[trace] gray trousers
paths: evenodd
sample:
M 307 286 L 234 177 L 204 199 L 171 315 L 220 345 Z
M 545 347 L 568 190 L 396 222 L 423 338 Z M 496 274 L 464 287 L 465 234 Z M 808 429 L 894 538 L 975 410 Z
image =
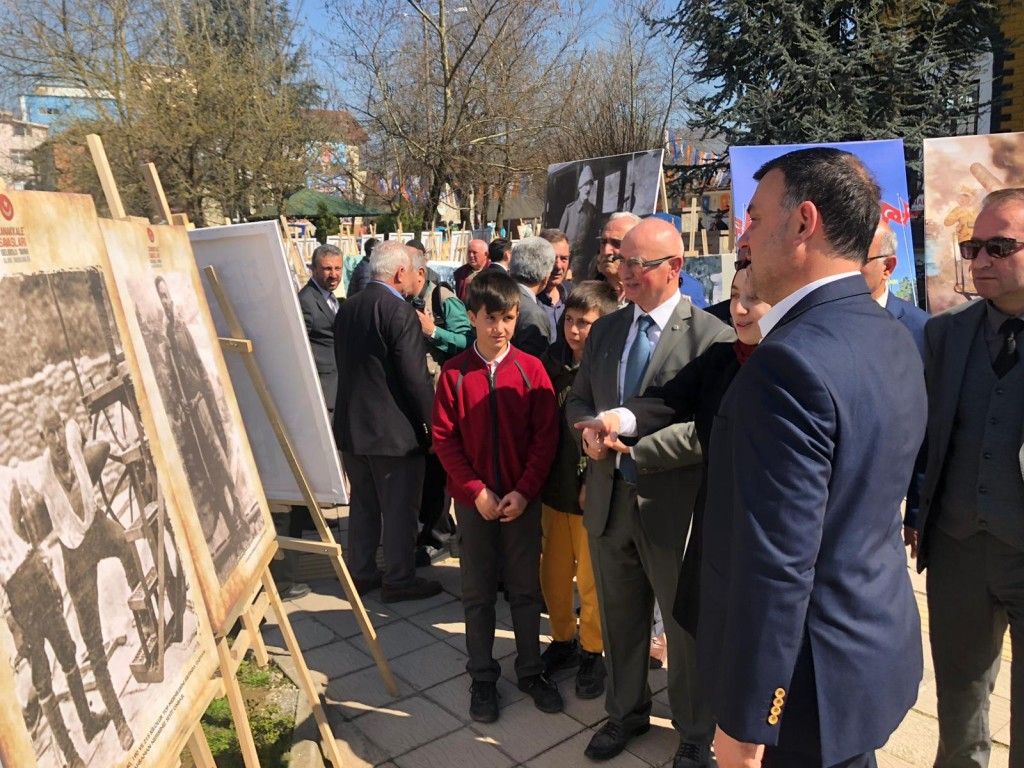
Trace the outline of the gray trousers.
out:
M 935 768 L 986 768 L 990 756 L 989 697 L 999 670 L 1003 639 L 1009 625 L 1014 663 L 1011 669 L 1011 743 L 1009 765 L 1013 768 L 1024 767 L 1024 609 L 1024 551 L 1012 547 L 984 532 L 959 541 L 937 529 L 929 531 L 929 562 L 927 572 L 927 591 L 930 641 L 936 677 L 939 725 L 939 742 Z
M 677 538 L 669 542 L 651 542 L 641 528 L 634 487 L 617 479 L 614 485 L 607 527 L 601 536 L 588 536 L 604 636 L 607 673 L 606 710 L 610 719 L 631 726 L 649 721 L 651 693 L 648 683 L 649 655 L 654 598 L 663 606 L 674 606 L 679 572 L 684 549 L 686 532 L 681 530 Z M 707 698 L 700 695 L 696 671 L 696 652 L 694 638 L 683 629 L 667 610 L 663 614 L 668 649 L 668 694 L 675 727 L 684 741 L 706 744 L 712 740 L 714 725 Z
M 361 455 L 345 452 L 343 458 L 345 467 L 351 481 L 348 544 L 345 554 L 346 563 L 353 578 L 362 581 L 368 581 L 377 575 L 376 552 L 379 543 L 383 548 L 384 562 L 383 583 L 394 587 L 407 586 L 415 579 L 415 543 L 418 526 L 418 516 L 425 465 L 423 456 L 390 457 Z

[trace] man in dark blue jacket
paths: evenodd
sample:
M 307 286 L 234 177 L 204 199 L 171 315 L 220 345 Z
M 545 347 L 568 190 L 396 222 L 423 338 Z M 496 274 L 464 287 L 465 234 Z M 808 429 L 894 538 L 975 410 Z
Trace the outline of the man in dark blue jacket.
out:
M 764 340 L 739 373 L 722 402 L 711 443 L 708 508 L 697 653 L 705 690 L 713 691 L 718 764 L 724 768 L 761 763 L 767 766 L 874 766 L 874 750 L 884 744 L 916 700 L 922 667 L 919 619 L 900 538 L 900 508 L 923 436 L 926 406 L 921 359 L 908 332 L 874 302 L 860 273 L 879 217 L 879 188 L 859 159 L 841 150 L 818 148 L 792 152 L 766 164 L 755 176 L 760 182 L 748 209 L 752 221 L 740 244 L 750 245 L 751 275 L 760 298 L 775 306 L 760 322 Z

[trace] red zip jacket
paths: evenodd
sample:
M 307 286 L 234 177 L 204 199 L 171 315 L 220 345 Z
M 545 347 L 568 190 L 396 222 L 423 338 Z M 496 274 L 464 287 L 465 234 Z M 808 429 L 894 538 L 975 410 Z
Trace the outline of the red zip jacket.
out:
M 486 365 L 472 346 L 444 364 L 438 383 L 433 408 L 433 447 L 448 475 L 447 490 L 458 503 L 473 507 L 477 496 L 486 486 L 501 498 L 513 489 L 531 501 L 540 496 L 558 448 L 558 406 L 551 382 L 541 362 L 536 358 L 513 347 L 497 367 L 493 382 Z

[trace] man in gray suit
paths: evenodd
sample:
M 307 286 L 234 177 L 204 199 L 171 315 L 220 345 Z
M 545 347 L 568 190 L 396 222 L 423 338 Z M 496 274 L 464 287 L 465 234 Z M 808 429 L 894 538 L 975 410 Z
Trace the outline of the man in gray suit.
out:
M 638 441 L 626 456 L 612 455 L 601 445 L 586 447 L 591 460 L 588 467 L 584 513 L 598 593 L 608 671 L 606 706 L 609 718 L 591 741 L 585 753 L 590 759 L 605 760 L 619 754 L 631 738 L 648 730 L 652 696 L 647 682 L 650 630 L 655 597 L 662 606 L 674 605 L 679 570 L 701 475 L 701 454 L 691 423 L 670 426 Z M 620 273 L 629 305 L 595 322 L 586 344 L 582 362 L 567 402 L 566 418 L 573 424 L 616 406 L 652 385 L 662 385 L 713 343 L 734 338 L 731 330 L 717 319 L 681 299 L 677 284 L 683 261 L 683 245 L 678 232 L 667 222 L 650 218 L 631 229 L 621 242 Z M 680 731 L 680 744 L 673 763 L 675 768 L 707 766 L 714 725 L 705 697 L 699 695 L 696 681 L 694 640 L 666 611 L 664 615 L 669 655 L 669 696 L 674 725 Z
M 926 326 L 926 380 L 929 395 L 928 458 L 918 523 L 920 542 L 918 569 L 926 568 L 930 634 L 938 696 L 939 744 L 935 767 L 956 766 L 987 766 L 991 749 L 987 703 L 999 668 L 1003 638 L 1008 624 L 1013 648 L 1010 765 L 1024 765 L 1024 669 L 1019 660 L 1024 658 L 1024 512 L 1024 368 L 1018 348 L 1024 340 L 1024 187 L 990 193 L 976 221 L 972 239 L 960 243 L 961 254 L 969 263 L 979 299 L 931 319 Z
M 510 274 L 517 282 L 521 295 L 518 320 L 512 341 L 512 345 L 524 352 L 539 357 L 548 349 L 551 327 L 547 312 L 539 305 L 537 296 L 545 286 L 555 263 L 555 252 L 551 243 L 540 237 L 528 237 L 513 247 L 509 269 Z

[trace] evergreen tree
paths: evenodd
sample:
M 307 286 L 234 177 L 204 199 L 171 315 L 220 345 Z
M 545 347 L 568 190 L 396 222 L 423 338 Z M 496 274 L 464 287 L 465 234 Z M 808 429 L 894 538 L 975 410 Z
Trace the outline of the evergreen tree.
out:
M 976 110 L 976 82 L 981 55 L 999 46 L 997 0 L 681 0 L 675 15 L 655 24 L 693 52 L 698 82 L 702 85 L 688 102 L 694 116 L 692 126 L 722 136 L 729 145 L 770 144 L 904 138 L 911 167 L 919 165 L 922 138 L 948 135 Z

